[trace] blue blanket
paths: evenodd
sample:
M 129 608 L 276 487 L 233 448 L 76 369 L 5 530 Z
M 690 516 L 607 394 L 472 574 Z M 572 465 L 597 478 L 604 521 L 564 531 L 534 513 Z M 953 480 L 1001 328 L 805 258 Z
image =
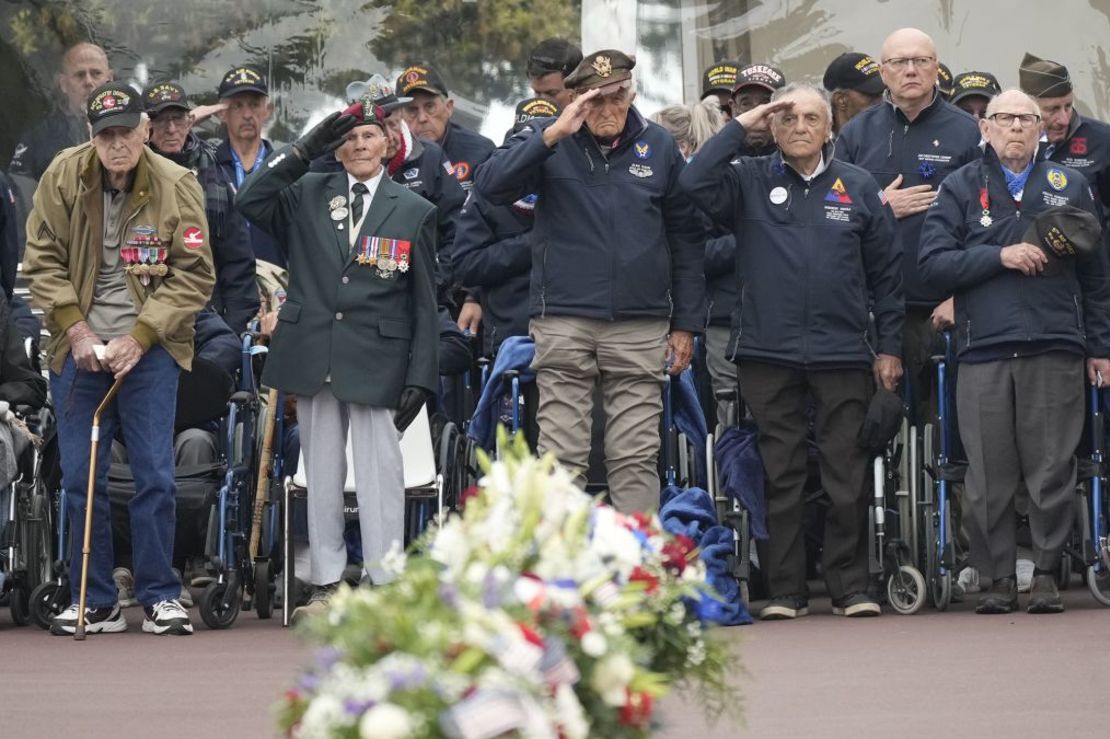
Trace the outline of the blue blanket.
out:
M 661 493 L 662 506 L 659 513 L 664 530 L 674 534 L 683 534 L 696 541 L 700 549 L 700 558 L 705 563 L 708 582 L 720 596 L 720 600 L 704 594 L 694 607 L 701 621 L 725 625 L 752 624 L 752 618 L 741 598 L 738 583 L 729 573 L 728 558 L 733 552 L 733 532 L 729 528 L 717 524 L 714 504 L 708 492 L 700 488 L 680 488 L 668 485 Z
M 753 538 L 757 540 L 767 540 L 764 471 L 758 448 L 758 432 L 752 424 L 743 424 L 739 427 L 729 426 L 715 443 L 714 450 L 719 483 L 722 492 L 739 501 L 741 506 L 750 513 L 750 527 Z
M 695 479 L 697 485 L 705 487 L 708 481 L 704 453 L 707 434 L 707 425 L 697 393 L 692 369 L 688 368 L 679 375 L 677 383 L 673 378 L 670 384 L 672 399 L 672 411 L 675 426 L 680 433 L 684 434 L 694 447 Z
M 534 342 L 529 337 L 516 336 L 508 338 L 501 344 L 487 380 L 483 388 L 466 434 L 488 452 L 492 450 L 496 442 L 496 431 L 500 401 L 504 394 L 502 384 L 504 373 L 511 370 L 520 371 L 521 383 L 533 382 L 536 374 L 530 368 L 535 352 Z

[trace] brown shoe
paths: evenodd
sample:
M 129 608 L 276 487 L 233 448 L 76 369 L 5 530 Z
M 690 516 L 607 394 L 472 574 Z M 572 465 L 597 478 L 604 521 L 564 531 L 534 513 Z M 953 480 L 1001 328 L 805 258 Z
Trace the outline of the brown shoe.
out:
M 326 585 L 315 585 L 306 604 L 295 608 L 291 615 L 291 624 L 296 625 L 315 616 L 327 613 L 329 600 L 338 588 L 339 582 Z

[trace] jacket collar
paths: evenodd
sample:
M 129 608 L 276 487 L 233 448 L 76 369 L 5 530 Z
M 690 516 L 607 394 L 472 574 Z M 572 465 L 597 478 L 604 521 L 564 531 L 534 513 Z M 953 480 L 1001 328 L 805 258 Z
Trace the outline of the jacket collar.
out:
M 632 142 L 645 133 L 649 126 L 647 121 L 635 106 L 630 106 L 624 128 L 618 138 L 617 143 L 610 152 L 610 156 L 627 148 Z M 582 137 L 593 144 L 600 153 L 602 147 L 584 124 L 576 135 Z
M 131 200 L 135 207 L 139 207 L 150 199 L 152 178 L 150 170 L 152 165 L 151 157 L 157 156 L 148 147 L 144 146 L 135 169 L 132 174 L 131 193 Z M 80 175 L 83 191 L 87 193 L 103 193 L 103 184 L 104 170 L 94 147 L 90 147 L 85 157 Z
M 776 149 L 771 158 L 771 167 L 775 173 L 791 179 L 804 186 L 811 187 L 827 178 L 829 172 L 834 162 L 835 147 L 831 141 L 822 146 L 822 162 L 808 182 L 803 176 L 783 159 L 781 150 Z
M 945 103 L 942 97 L 936 89 L 934 89 L 933 98 L 931 102 L 923 109 L 913 121 L 910 121 L 903 112 L 893 101 L 888 90 L 884 90 L 882 97 L 886 108 L 890 111 L 890 115 L 906 124 L 916 123 L 926 119 L 940 109 L 944 107 Z

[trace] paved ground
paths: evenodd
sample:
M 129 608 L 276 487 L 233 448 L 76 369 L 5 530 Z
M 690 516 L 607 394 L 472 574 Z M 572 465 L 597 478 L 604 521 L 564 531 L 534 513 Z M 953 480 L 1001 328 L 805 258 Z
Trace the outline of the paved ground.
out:
M 1108 725 L 1107 679 L 1110 675 L 1110 612 L 1097 606 L 1078 582 L 1066 596 L 1069 612 L 1059 616 L 976 616 L 967 603 L 946 614 L 927 611 L 909 618 L 888 614 L 878 619 L 851 621 L 831 616 L 827 601 L 815 600 L 813 615 L 790 623 L 770 623 L 726 630 L 725 637 L 736 642 L 746 673 L 737 669 L 737 681 L 745 695 L 746 728 L 732 725 L 705 726 L 693 704 L 674 697 L 663 705 L 664 736 L 669 739 L 755 737 L 1054 737 L 1105 735 Z M 276 621 L 263 622 L 247 614 L 229 631 L 213 632 L 198 624 L 197 634 L 187 638 L 154 637 L 140 632 L 141 612 L 129 609 L 130 632 L 91 636 L 83 643 L 12 625 L 6 611 L 0 617 L 0 735 L 8 739 L 68 736 L 233 737 L 240 739 L 273 736 L 270 708 L 308 656 L 308 648 Z

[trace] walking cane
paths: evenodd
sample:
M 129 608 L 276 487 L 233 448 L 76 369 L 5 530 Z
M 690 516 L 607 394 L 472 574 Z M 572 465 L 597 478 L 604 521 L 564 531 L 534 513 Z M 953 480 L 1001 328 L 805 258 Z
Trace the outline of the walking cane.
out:
M 86 639 L 85 620 L 85 608 L 87 593 L 87 580 L 91 546 L 91 533 L 93 513 L 97 453 L 99 444 L 100 418 L 115 396 L 124 378 L 120 376 L 113 383 L 93 415 L 91 430 L 91 443 L 86 503 L 85 523 L 82 553 L 82 563 L 78 609 L 78 618 L 74 636 L 75 640 L 82 640 Z
M 273 448 L 273 439 L 276 423 L 276 418 L 281 409 L 277 408 L 278 394 L 277 389 L 270 389 L 268 396 L 268 406 L 270 411 L 267 416 L 264 428 L 263 439 L 255 497 L 253 505 L 251 534 L 249 541 L 249 557 L 252 562 L 257 557 L 260 544 L 263 511 L 268 499 L 268 494 Z M 256 590 L 259 583 L 255 583 Z

